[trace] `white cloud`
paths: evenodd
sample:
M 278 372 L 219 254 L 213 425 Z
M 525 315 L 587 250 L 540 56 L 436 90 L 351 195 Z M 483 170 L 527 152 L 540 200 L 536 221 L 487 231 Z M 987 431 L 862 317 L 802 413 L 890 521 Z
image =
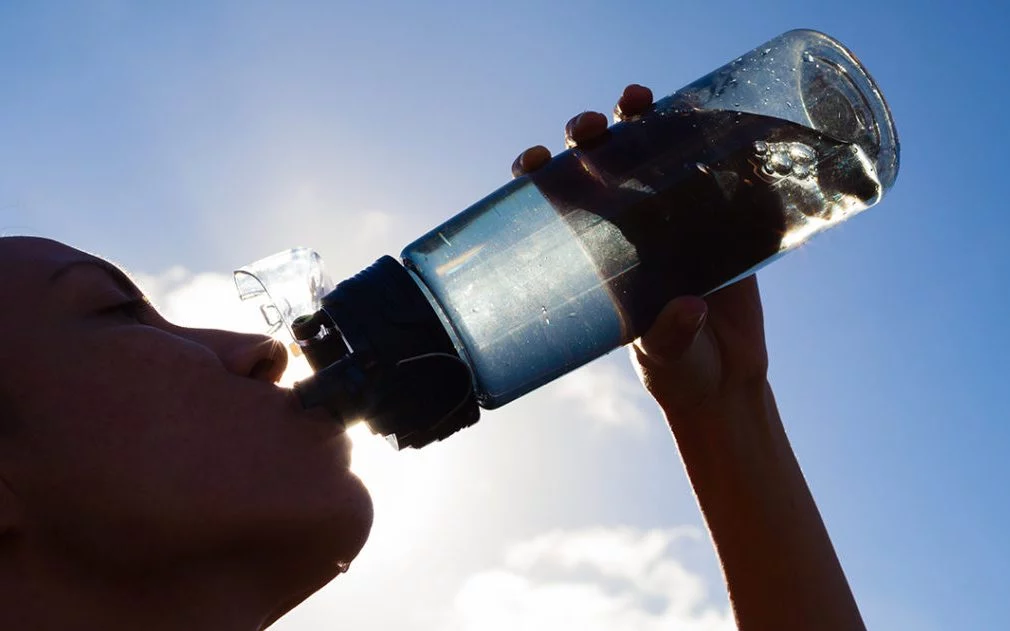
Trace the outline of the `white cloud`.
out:
M 595 527 L 582 530 L 554 531 L 504 548 L 499 565 L 467 574 L 448 575 L 438 568 L 440 560 L 454 552 L 453 544 L 416 549 L 398 563 L 386 557 L 382 565 L 363 563 L 289 614 L 273 628 L 291 631 L 305 631 L 340 627 L 362 630 L 409 629 L 421 631 L 730 631 L 736 630 L 725 595 L 708 596 L 702 576 L 688 569 L 681 560 L 710 545 L 697 528 L 687 527 L 659 530 Z
M 505 552 L 503 566 L 477 573 L 465 581 L 455 598 L 452 630 L 457 631 L 500 631 L 519 629 L 526 631 L 657 631 L 674 629 L 688 631 L 730 631 L 735 628 L 727 604 L 708 599 L 703 579 L 685 567 L 671 551 L 673 543 L 686 538 L 697 543 L 703 538 L 697 528 L 684 528 L 642 531 L 629 528 L 595 528 L 578 531 L 555 531 L 513 546 Z
M 559 380 L 553 392 L 561 400 L 575 407 L 580 415 L 595 422 L 598 427 L 618 427 L 640 432 L 645 430 L 650 422 L 649 415 L 643 411 L 642 404 L 645 400 L 641 384 L 634 378 L 630 369 L 624 371 L 608 358 L 585 366 Z
M 179 265 L 159 274 L 135 274 L 134 279 L 150 298 L 163 316 L 174 323 L 184 326 L 206 328 L 220 328 L 249 332 L 265 332 L 266 325 L 256 308 L 242 302 L 238 297 L 231 275 L 212 273 L 192 273 Z

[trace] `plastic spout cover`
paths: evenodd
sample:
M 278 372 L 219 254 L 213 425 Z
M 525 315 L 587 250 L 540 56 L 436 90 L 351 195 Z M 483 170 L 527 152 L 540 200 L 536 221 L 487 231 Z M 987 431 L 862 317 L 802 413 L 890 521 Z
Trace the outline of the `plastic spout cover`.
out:
M 268 333 L 274 334 L 284 327 L 293 339 L 292 322 L 301 315 L 312 314 L 319 310 L 322 300 L 333 288 L 333 284 L 325 271 L 320 254 L 309 248 L 295 248 L 272 255 L 234 271 L 234 279 L 240 298 L 244 301 L 256 301 L 268 327 Z

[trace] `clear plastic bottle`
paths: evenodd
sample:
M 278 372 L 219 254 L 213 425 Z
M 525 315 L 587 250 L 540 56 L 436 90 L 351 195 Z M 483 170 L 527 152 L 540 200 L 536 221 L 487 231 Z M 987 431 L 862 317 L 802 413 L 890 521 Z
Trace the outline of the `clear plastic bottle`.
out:
M 272 306 L 263 313 L 286 322 L 317 373 L 295 386 L 305 406 L 323 405 L 344 422 L 360 417 L 401 446 L 424 446 L 478 420 L 478 409 L 502 405 L 638 337 L 649 328 L 666 302 L 680 294 L 704 295 L 749 274 L 818 233 L 874 205 L 891 186 L 897 174 L 899 145 L 888 107 L 869 74 L 845 47 L 822 33 L 802 30 L 787 32 L 656 103 L 651 112 L 613 126 L 599 141 L 561 153 L 533 174 L 517 178 L 405 247 L 401 265 L 389 256 L 331 290 L 314 255 L 298 249 L 265 260 L 237 272 L 240 293 L 246 298 L 266 296 Z M 293 291 L 292 274 L 307 279 Z

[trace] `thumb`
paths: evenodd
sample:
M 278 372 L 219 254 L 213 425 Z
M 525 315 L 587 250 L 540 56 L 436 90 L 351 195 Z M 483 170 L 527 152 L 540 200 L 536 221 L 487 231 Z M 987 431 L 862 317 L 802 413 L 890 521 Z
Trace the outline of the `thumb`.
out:
M 652 326 L 636 343 L 637 348 L 655 364 L 662 365 L 677 361 L 686 353 L 701 331 L 707 318 L 707 305 L 701 298 L 686 296 L 675 299 L 668 303 L 660 313 Z
M 645 386 L 667 412 L 685 411 L 700 406 L 713 395 L 717 387 L 719 368 L 718 355 L 705 328 L 708 313 L 707 304 L 701 298 L 687 296 L 674 299 L 665 306 L 648 332 L 635 342 L 634 353 L 640 376 Z

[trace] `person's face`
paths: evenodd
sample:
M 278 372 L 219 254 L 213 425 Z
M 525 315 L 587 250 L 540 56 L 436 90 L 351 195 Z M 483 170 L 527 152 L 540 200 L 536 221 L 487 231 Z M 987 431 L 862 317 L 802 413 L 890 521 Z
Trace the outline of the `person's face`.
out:
M 371 524 L 371 502 L 359 480 L 349 472 L 349 443 L 342 430 L 318 413 L 303 412 L 291 392 L 273 385 L 286 365 L 283 347 L 265 337 L 173 326 L 137 300 L 141 296 L 129 281 L 98 259 L 53 241 L 30 238 L 0 238 L 0 336 L 0 481 L 17 503 L 21 529 L 35 544 L 91 563 L 143 567 L 223 554 L 295 562 L 307 557 L 330 567 L 352 560 L 363 544 Z

